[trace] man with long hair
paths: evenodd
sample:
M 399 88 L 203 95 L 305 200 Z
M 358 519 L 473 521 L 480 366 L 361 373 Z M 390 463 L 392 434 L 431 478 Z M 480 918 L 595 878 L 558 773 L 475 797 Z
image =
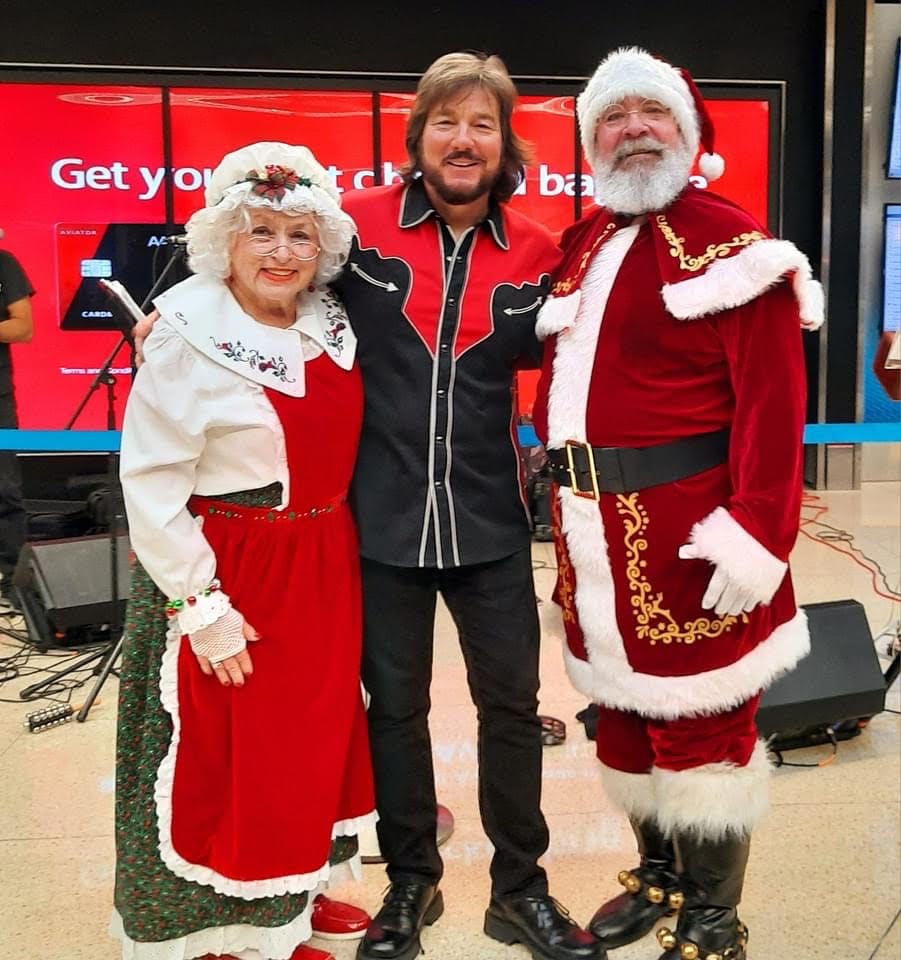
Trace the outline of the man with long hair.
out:
M 592 167 L 599 206 L 563 235 L 563 257 L 537 327 L 548 340 L 534 417 L 557 483 L 553 508 L 558 565 L 557 599 L 563 611 L 568 672 L 576 687 L 600 705 L 596 738 L 606 792 L 629 816 L 638 844 L 640 866 L 619 875 L 626 891 L 600 907 L 588 928 L 610 949 L 645 936 L 663 916 L 679 912 L 674 928 L 657 931 L 665 960 L 744 960 L 747 931 L 737 915 L 752 829 L 766 808 L 768 767 L 764 745 L 758 741 L 754 718 L 762 689 L 806 654 L 810 645 L 804 613 L 796 608 L 787 561 L 799 529 L 803 430 L 806 394 L 800 329 L 821 322 L 822 293 L 803 254 L 787 241 L 775 239 L 745 211 L 688 180 L 700 144 L 700 174 L 709 181 L 723 171 L 722 158 L 712 152 L 714 131 L 704 102 L 689 74 L 637 48 L 617 50 L 601 63 L 577 103 L 583 145 Z
M 352 496 L 361 542 L 364 601 L 363 682 L 371 698 L 368 714 L 379 818 L 378 837 L 391 885 L 359 948 L 358 960 L 411 960 L 420 954 L 420 931 L 444 911 L 439 884 L 443 868 L 436 841 L 437 808 L 428 721 L 436 599 L 440 592 L 456 624 L 478 715 L 479 793 L 483 826 L 495 849 L 491 865 L 492 894 L 485 920 L 485 933 L 505 943 L 523 942 L 538 960 L 600 960 L 604 951 L 549 897 L 545 872 L 537 862 L 548 846 L 548 830 L 540 808 L 542 746 L 537 712 L 539 631 L 531 563 L 529 521 L 520 475 L 511 387 L 516 366 L 536 363 L 539 353 L 533 327 L 558 254 L 549 232 L 505 206 L 521 179 L 526 150 L 510 126 L 516 89 L 499 58 L 457 52 L 441 57 L 423 74 L 407 126 L 404 183 L 346 194 L 345 206 L 360 232 L 338 286 L 356 334 L 365 389 L 365 415 Z

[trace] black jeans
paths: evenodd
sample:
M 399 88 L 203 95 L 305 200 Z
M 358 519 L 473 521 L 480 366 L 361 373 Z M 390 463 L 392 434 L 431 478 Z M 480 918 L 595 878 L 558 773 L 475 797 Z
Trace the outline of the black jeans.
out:
M 492 894 L 499 897 L 517 894 L 538 895 L 547 892 L 546 872 L 536 863 L 548 846 L 548 830 L 540 809 L 542 746 L 537 712 L 539 629 L 529 548 L 501 560 L 445 570 L 394 567 L 363 559 L 364 633 L 362 680 L 371 698 L 368 717 L 379 820 L 376 830 L 390 880 L 436 883 L 444 872 L 436 841 L 436 793 L 428 722 L 436 598 L 441 593 L 456 625 L 466 666 L 470 691 L 478 713 L 479 800 L 482 824 L 495 849 L 491 865 Z
M 9 582 L 15 569 L 19 555 L 26 538 L 26 512 L 23 505 L 21 474 L 16 452 L 8 450 L 0 450 L 0 571 L 4 578 L 3 592 L 9 592 Z M 0 429 L 17 428 L 17 422 L 14 393 L 0 394 Z

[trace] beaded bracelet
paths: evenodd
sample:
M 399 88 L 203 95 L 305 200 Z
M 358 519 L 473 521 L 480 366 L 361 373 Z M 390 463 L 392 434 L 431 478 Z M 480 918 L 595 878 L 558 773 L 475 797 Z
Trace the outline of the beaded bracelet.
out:
M 206 597 L 222 589 L 219 580 L 215 580 L 198 595 L 189 596 L 183 599 L 174 599 L 167 602 L 165 606 L 165 613 L 168 618 L 174 618 L 186 606 L 192 606 L 196 605 L 199 596 Z

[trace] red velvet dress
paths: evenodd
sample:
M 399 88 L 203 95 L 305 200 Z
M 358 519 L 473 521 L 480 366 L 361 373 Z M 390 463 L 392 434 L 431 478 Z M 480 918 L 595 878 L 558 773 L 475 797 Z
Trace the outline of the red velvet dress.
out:
M 217 557 L 217 574 L 233 605 L 262 636 L 250 646 L 254 672 L 243 688 L 225 687 L 201 672 L 186 636 L 165 655 L 161 680 L 163 702 L 174 718 L 172 745 L 156 780 L 162 859 L 178 874 L 234 896 L 253 898 L 311 889 L 327 875 L 331 837 L 356 832 L 354 820 L 370 814 L 374 807 L 364 706 L 360 689 L 361 613 L 356 530 L 345 499 L 353 465 L 362 414 L 362 387 L 358 368 L 345 372 L 324 355 L 306 364 L 307 393 L 300 399 L 267 389 L 266 393 L 283 426 L 290 474 L 289 505 L 282 511 L 240 506 L 204 497 L 191 498 L 192 511 L 203 518 L 203 530 Z

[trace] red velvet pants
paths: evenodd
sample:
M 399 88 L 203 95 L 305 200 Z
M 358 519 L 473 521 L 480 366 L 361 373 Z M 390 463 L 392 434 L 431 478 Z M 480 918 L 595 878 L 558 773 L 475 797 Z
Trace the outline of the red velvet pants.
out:
M 634 712 L 626 712 L 599 706 L 596 745 L 598 759 L 608 767 L 626 773 L 649 773 L 653 767 L 677 772 L 715 763 L 729 763 L 742 767 L 748 764 L 758 738 L 755 717 L 760 697 L 759 695 L 732 710 L 712 715 L 665 720 L 644 717 Z

